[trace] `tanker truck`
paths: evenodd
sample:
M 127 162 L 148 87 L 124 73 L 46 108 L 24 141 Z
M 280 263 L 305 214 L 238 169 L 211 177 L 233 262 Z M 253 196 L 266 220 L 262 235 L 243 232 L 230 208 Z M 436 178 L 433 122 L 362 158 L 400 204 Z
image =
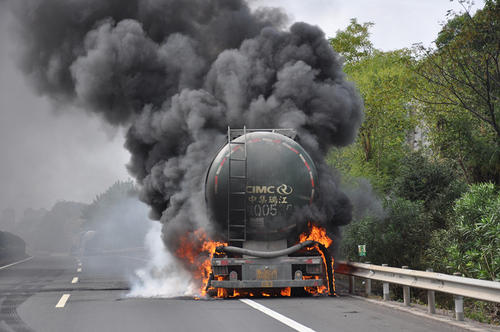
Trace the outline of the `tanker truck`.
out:
M 332 295 L 334 291 L 332 259 L 326 247 L 315 241 L 299 241 L 300 228 L 308 221 L 300 219 L 300 210 L 313 204 L 318 194 L 318 175 L 314 162 L 304 149 L 296 140 L 296 131 L 292 129 L 228 129 L 227 144 L 222 148 L 213 160 L 208 170 L 205 183 L 205 198 L 210 215 L 218 225 L 222 225 L 227 245 L 218 247 L 212 259 L 212 274 L 206 288 L 213 293 L 223 291 L 281 293 L 285 290 L 290 292 L 319 291 Z

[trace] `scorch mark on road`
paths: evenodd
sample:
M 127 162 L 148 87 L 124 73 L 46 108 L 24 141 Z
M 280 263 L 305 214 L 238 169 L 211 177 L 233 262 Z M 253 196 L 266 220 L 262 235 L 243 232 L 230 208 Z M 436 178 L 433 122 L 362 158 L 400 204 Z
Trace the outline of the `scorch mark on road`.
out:
M 315 331 L 289 318 L 270 309 L 252 300 L 248 299 L 240 299 L 240 301 L 250 306 L 255 309 L 260 311 L 273 318 L 288 326 L 297 331 L 304 332 L 315 332 Z

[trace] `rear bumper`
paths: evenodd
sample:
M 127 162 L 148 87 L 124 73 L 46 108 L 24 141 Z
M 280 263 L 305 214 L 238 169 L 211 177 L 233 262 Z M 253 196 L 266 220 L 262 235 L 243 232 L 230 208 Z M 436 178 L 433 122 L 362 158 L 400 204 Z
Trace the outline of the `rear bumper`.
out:
M 215 288 L 274 288 L 297 287 L 318 287 L 324 285 L 324 279 L 307 279 L 305 280 L 225 280 L 221 281 L 213 280 L 210 283 L 211 286 Z
M 319 256 L 307 256 L 295 257 L 281 256 L 283 257 L 267 258 L 250 257 L 236 258 L 212 258 L 212 266 L 214 277 L 210 281 L 208 286 L 213 288 L 240 289 L 303 287 L 319 287 L 327 284 L 323 274 L 322 258 Z M 229 275 L 233 273 L 232 279 Z

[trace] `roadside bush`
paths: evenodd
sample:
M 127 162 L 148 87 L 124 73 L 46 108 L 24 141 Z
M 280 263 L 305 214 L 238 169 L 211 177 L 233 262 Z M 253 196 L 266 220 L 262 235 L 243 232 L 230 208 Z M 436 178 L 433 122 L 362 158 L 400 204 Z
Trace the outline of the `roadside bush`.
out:
M 414 202 L 400 198 L 394 198 L 385 200 L 384 205 L 387 215 L 385 218 L 366 217 L 358 221 L 354 221 L 344 229 L 343 239 L 341 247 L 341 251 L 345 258 L 355 261 L 359 260 L 357 249 L 357 245 L 361 244 L 365 244 L 367 248 L 367 255 L 365 260 L 377 264 L 381 264 L 385 263 L 391 266 L 399 267 L 406 264 L 412 268 L 420 268 L 420 259 L 426 247 L 430 233 L 429 220 L 423 212 L 423 206 L 422 202 Z
M 500 279 L 500 193 L 493 183 L 489 183 L 473 184 L 467 193 L 457 200 L 454 209 L 455 223 L 450 227 L 451 243 L 447 250 L 449 265 L 461 272 L 468 277 L 493 280 Z
M 465 183 L 459 179 L 457 173 L 450 164 L 430 160 L 425 156 L 418 152 L 414 152 L 404 157 L 401 164 L 398 177 L 394 181 L 393 191 L 395 195 L 412 201 L 422 201 L 425 208 L 425 213 L 428 213 L 432 222 L 431 227 L 434 229 L 446 227 L 446 221 L 452 213 L 453 206 L 453 202 L 461 196 L 465 192 L 467 188 Z

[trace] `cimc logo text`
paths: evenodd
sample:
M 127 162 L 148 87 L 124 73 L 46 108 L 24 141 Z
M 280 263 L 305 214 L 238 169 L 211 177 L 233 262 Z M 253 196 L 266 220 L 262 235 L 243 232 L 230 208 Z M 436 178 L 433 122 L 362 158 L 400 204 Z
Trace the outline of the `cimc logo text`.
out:
M 246 191 L 247 193 L 252 194 L 278 194 L 284 196 L 292 194 L 293 190 L 294 189 L 290 186 L 285 184 L 283 184 L 279 186 L 247 186 Z

